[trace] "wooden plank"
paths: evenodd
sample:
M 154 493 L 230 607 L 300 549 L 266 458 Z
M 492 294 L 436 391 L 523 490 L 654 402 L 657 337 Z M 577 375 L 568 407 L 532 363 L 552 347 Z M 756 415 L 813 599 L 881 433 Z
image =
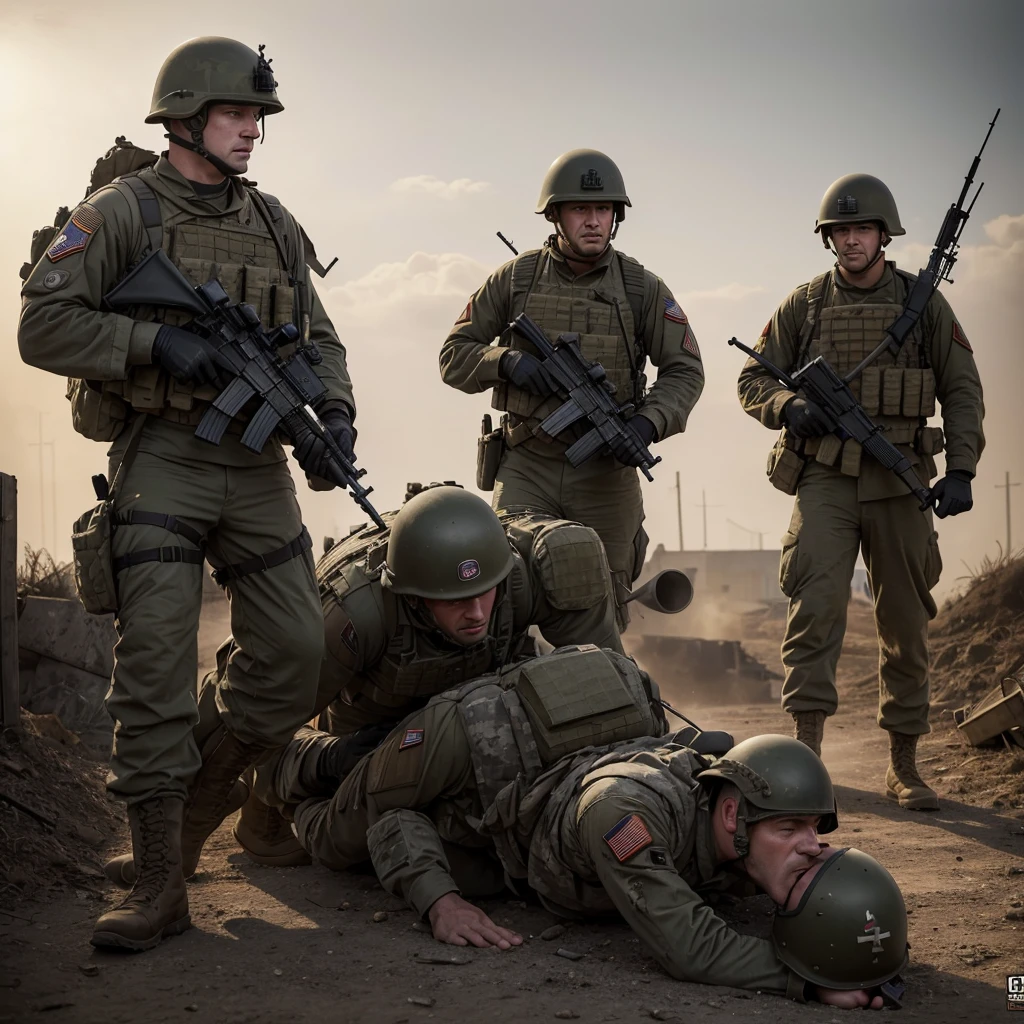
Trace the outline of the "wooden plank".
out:
M 20 694 L 18 664 L 17 593 L 17 482 L 15 477 L 0 472 L 0 728 L 20 728 Z

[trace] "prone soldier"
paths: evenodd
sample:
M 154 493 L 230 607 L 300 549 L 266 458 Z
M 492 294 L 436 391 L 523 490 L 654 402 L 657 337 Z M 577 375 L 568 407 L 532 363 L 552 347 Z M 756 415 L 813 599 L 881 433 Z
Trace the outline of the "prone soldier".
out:
M 878 724 L 889 733 L 890 761 L 885 778 L 886 792 L 907 809 L 937 809 L 937 795 L 921 778 L 915 762 L 919 736 L 929 731 L 928 624 L 937 611 L 930 592 L 940 578 L 941 560 L 930 507 L 923 512 L 898 478 L 862 452 L 859 443 L 831 434 L 828 420 L 815 403 L 793 393 L 751 358 L 739 375 L 739 399 L 746 412 L 781 434 L 769 460 L 769 478 L 776 487 L 796 497 L 791 523 L 783 541 L 779 581 L 790 602 L 782 655 L 786 671 L 781 703 L 795 720 L 796 736 L 820 754 L 825 719 L 837 710 L 836 669 L 845 632 L 850 583 L 859 549 L 863 553 L 871 586 L 880 651 Z M 904 234 L 893 196 L 883 182 L 868 174 L 852 174 L 836 180 L 823 195 L 815 230 L 836 258 L 834 269 L 795 289 L 764 328 L 756 350 L 787 373 L 822 355 L 841 378 L 873 353 L 903 309 L 915 279 L 884 258 L 884 248 L 893 236 Z M 925 482 L 937 475 L 934 456 L 945 449 L 945 475 L 931 491 L 937 517 L 959 514 L 972 508 L 971 481 L 984 446 L 982 390 L 970 343 L 943 294 L 936 290 L 896 355 L 888 348 L 849 385 L 864 409 Z M 939 400 L 944 428 L 927 425 Z
M 323 352 L 319 372 L 328 392 L 319 414 L 348 454 L 352 453 L 354 402 L 343 349 L 312 287 L 306 259 L 316 262 L 295 219 L 272 197 L 261 193 L 241 179 L 265 116 L 283 110 L 269 61 L 241 42 L 206 36 L 185 42 L 169 55 L 157 77 L 147 123 L 164 124 L 171 146 L 154 165 L 122 177 L 82 201 L 26 278 L 18 339 L 24 361 L 69 377 L 74 426 L 86 437 L 112 443 L 109 453 L 114 526 L 111 544 L 119 637 L 107 709 L 116 722 L 107 788 L 127 802 L 138 885 L 96 924 L 92 944 L 142 950 L 190 927 L 185 877 L 193 873 L 203 842 L 230 811 L 234 782 L 261 753 L 286 741 L 309 715 L 322 646 L 313 563 L 282 446 L 275 438 L 257 455 L 240 444 L 241 429 L 233 426 L 220 445 L 205 444 L 192 433 L 223 385 L 207 342 L 184 328 L 185 315 L 142 307 L 127 315 L 108 311 L 101 300 L 146 252 L 161 249 L 198 285 L 216 273 L 232 300 L 249 302 L 267 326 L 292 322 Z M 198 713 L 194 694 L 203 556 L 216 566 L 228 589 L 237 648 Z M 304 445 L 300 465 L 311 473 L 322 467 L 323 445 Z
M 643 565 L 646 547 L 636 445 L 602 452 L 575 469 L 563 456 L 580 429 L 574 426 L 553 440 L 535 429 L 560 403 L 554 384 L 533 347 L 508 326 L 523 311 L 541 326 L 552 342 L 564 331 L 578 334 L 582 355 L 602 365 L 620 403 L 631 403 L 635 411 L 627 423 L 644 448 L 682 430 L 702 390 L 704 375 L 698 347 L 686 316 L 663 281 L 632 258 L 617 252 L 611 244 L 630 204 L 618 166 L 602 152 L 584 149 L 565 153 L 552 164 L 545 177 L 536 209 L 555 229 L 542 248 L 524 252 L 492 274 L 468 302 L 441 349 L 439 360 L 443 381 L 470 394 L 493 388 L 492 405 L 504 412 L 501 431 L 481 446 L 478 485 L 493 492 L 493 506 L 498 509 L 533 509 L 578 521 L 597 530 L 607 553 L 622 628 L 628 620 L 624 602 Z M 648 358 L 658 369 L 657 381 L 647 392 L 644 368 Z

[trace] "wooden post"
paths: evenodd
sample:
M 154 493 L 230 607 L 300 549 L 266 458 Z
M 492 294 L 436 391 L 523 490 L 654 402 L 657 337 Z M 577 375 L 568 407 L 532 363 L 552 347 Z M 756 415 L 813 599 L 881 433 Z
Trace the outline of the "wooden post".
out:
M 0 472 L 0 728 L 20 728 L 20 690 L 18 666 L 17 577 L 17 482 L 15 477 Z

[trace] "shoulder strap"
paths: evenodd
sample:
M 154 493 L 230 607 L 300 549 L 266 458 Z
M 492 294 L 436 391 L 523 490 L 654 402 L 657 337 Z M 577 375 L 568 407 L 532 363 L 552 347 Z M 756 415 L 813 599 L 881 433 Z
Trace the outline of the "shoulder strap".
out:
M 127 185 L 136 198 L 144 226 L 147 232 L 150 251 L 156 251 L 162 247 L 162 219 L 158 199 L 152 189 L 136 174 L 129 174 L 116 179 L 111 183 L 116 187 L 122 184 Z
M 290 261 L 284 240 L 278 226 L 284 222 L 283 210 L 279 201 L 273 196 L 261 192 L 250 184 L 245 187 L 261 215 L 272 237 L 282 264 L 289 272 L 289 283 L 293 290 L 295 304 L 297 324 L 301 332 L 301 344 L 307 341 L 311 303 L 306 302 L 305 290 L 302 285 L 303 247 L 301 238 L 297 246 L 297 257 L 293 265 Z
M 813 278 L 808 284 L 806 293 L 807 309 L 806 317 L 799 336 L 797 364 L 802 366 L 805 361 L 823 305 L 826 282 L 830 276 L 831 272 L 826 272 Z
M 617 252 L 624 287 L 631 310 L 634 324 L 634 330 L 636 337 L 642 337 L 646 274 L 644 266 L 634 259 Z
M 535 285 L 539 275 L 541 250 L 537 250 L 522 254 L 515 259 L 513 263 L 511 278 L 511 293 L 510 298 L 513 302 L 517 294 L 529 295 Z M 514 306 L 510 311 L 516 313 Z
M 131 433 L 123 455 L 108 489 L 107 499 L 113 508 L 119 486 L 123 478 L 135 457 L 139 446 L 146 418 L 146 413 L 139 413 L 133 422 L 131 428 Z

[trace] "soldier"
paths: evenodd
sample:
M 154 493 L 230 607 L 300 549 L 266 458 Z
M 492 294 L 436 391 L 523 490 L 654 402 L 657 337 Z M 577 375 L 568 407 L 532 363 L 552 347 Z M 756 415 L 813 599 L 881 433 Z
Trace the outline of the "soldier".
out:
M 507 327 L 516 315 L 526 311 L 554 341 L 561 332 L 578 332 L 583 355 L 603 366 L 620 402 L 636 406 L 629 423 L 646 446 L 683 430 L 703 387 L 704 375 L 698 347 L 686 316 L 663 281 L 633 259 L 618 252 L 610 245 L 630 203 L 618 168 L 605 154 L 586 149 L 567 152 L 550 165 L 535 209 L 556 229 L 541 249 L 524 252 L 495 272 L 471 298 L 440 351 L 441 377 L 451 386 L 472 394 L 493 387 L 492 405 L 508 414 L 502 418 L 501 454 L 495 480 L 488 480 L 481 466 L 483 488 L 494 487 L 494 508 L 531 508 L 593 526 L 604 544 L 613 578 L 622 629 L 628 621 L 624 602 L 641 569 L 646 548 L 640 487 L 631 454 L 625 450 L 600 454 L 574 469 L 563 455 L 578 433 L 553 439 L 536 434 L 539 423 L 560 404 L 551 380 L 531 346 Z M 658 380 L 645 395 L 647 358 L 658 368 Z
M 739 397 L 744 409 L 771 430 L 783 430 L 769 461 L 769 478 L 776 487 L 797 497 L 789 530 L 784 537 L 779 580 L 791 603 L 781 655 L 787 671 L 781 701 L 796 721 L 796 736 L 820 753 L 825 718 L 837 710 L 836 668 L 845 632 L 849 590 L 859 548 L 863 553 L 872 589 L 880 652 L 878 724 L 890 734 L 890 760 L 885 781 L 887 793 L 907 809 L 937 809 L 937 795 L 921 778 L 915 765 L 918 736 L 929 732 L 928 623 L 937 612 L 930 592 L 940 577 L 941 561 L 930 508 L 924 514 L 898 478 L 869 456 L 862 459 L 860 445 L 830 434 L 826 418 L 814 403 L 787 390 L 751 359 L 739 375 Z M 893 197 L 879 178 L 855 173 L 834 181 L 823 197 L 815 229 L 837 260 L 834 269 L 795 289 L 775 313 L 760 336 L 758 351 L 790 373 L 820 354 L 843 377 L 882 342 L 884 332 L 899 315 L 914 279 L 883 257 L 891 237 L 904 234 Z M 850 385 L 866 411 L 927 482 L 936 475 L 934 456 L 945 448 L 946 475 L 933 488 L 936 516 L 957 515 L 972 508 L 971 483 L 984 443 L 982 390 L 969 341 L 944 296 L 936 290 L 896 358 L 888 349 Z M 926 425 L 939 399 L 944 429 Z
M 455 485 L 421 490 L 396 513 L 384 514 L 391 528 L 384 535 L 367 527 L 337 544 L 318 563 L 325 648 L 313 714 L 326 710 L 324 725 L 335 738 L 332 757 L 337 775 L 377 745 L 400 719 L 439 692 L 534 654 L 534 642 L 526 630 L 535 624 L 551 644 L 589 643 L 621 653 L 603 550 L 594 531 L 575 523 L 534 515 L 496 515 L 483 500 Z M 276 780 L 300 775 L 310 729 L 304 731 L 259 769 L 254 791 L 235 826 L 235 836 L 255 862 L 280 866 L 309 862 L 279 810 L 305 798 L 291 783 L 282 785 Z M 123 856 L 107 863 L 107 876 L 121 885 L 134 879 L 132 858 Z M 232 661 L 235 642 L 229 639 L 218 652 L 219 674 Z
M 76 429 L 95 440 L 113 441 L 109 454 L 116 504 L 112 547 L 118 592 L 118 643 L 107 709 L 116 722 L 108 790 L 127 802 L 138 883 L 125 900 L 98 920 L 92 944 L 144 950 L 190 926 L 185 877 L 193 873 L 203 841 L 231 809 L 237 777 L 264 751 L 287 741 L 312 708 L 322 644 L 313 561 L 283 449 L 274 439 L 257 455 L 242 446 L 234 424 L 218 447 L 198 440 L 192 432 L 222 383 L 206 342 L 182 327 L 185 316 L 141 308 L 132 317 L 107 311 L 101 299 L 147 251 L 160 247 L 197 284 L 216 274 L 232 299 L 252 303 L 265 325 L 294 322 L 324 353 L 319 371 L 329 394 L 319 413 L 344 450 L 352 452 L 354 402 L 343 349 L 311 285 L 301 228 L 282 206 L 241 179 L 265 115 L 283 110 L 268 60 L 236 40 L 206 36 L 188 41 L 172 52 L 158 74 L 147 122 L 164 124 L 171 145 L 156 163 L 87 197 L 31 272 L 24 287 L 18 345 L 25 362 L 74 378 L 69 389 Z M 194 693 L 204 554 L 229 592 L 236 645 L 223 674 L 197 705 Z M 322 470 L 322 443 L 296 438 L 297 461 L 309 474 Z
M 810 973 L 801 969 L 808 948 L 793 939 L 802 930 L 805 900 L 798 903 L 782 937 L 788 955 L 782 957 L 769 939 L 735 933 L 708 903 L 762 890 L 781 905 L 823 851 L 816 835 L 837 828 L 833 789 L 825 766 L 803 745 L 787 737 L 759 736 L 737 745 L 713 765 L 669 735 L 585 747 L 557 746 L 541 733 L 550 720 L 530 710 L 527 697 L 541 690 L 532 677 L 538 665 L 553 677 L 552 657 L 522 666 L 520 680 L 480 681 L 436 699 L 401 724 L 375 753 L 364 759 L 332 798 L 310 799 L 299 806 L 294 819 L 299 837 L 320 863 L 340 871 L 369 855 L 383 885 L 430 921 L 435 938 L 452 944 L 509 947 L 522 941 L 462 897 L 500 893 L 506 877 L 529 884 L 549 910 L 574 918 L 618 911 L 664 968 L 677 979 L 757 989 L 851 1006 L 873 1004 L 866 990 L 896 975 L 906 961 L 906 913 L 897 889 L 887 902 L 866 899 L 882 929 L 896 937 L 870 970 L 855 940 L 864 933 L 863 892 L 852 879 L 844 915 L 861 914 L 848 948 Z M 330 765 L 332 740 L 311 738 L 307 758 Z M 831 892 L 848 881 L 832 876 Z M 524 717 L 509 692 L 528 708 Z M 565 673 L 564 688 L 577 673 Z

